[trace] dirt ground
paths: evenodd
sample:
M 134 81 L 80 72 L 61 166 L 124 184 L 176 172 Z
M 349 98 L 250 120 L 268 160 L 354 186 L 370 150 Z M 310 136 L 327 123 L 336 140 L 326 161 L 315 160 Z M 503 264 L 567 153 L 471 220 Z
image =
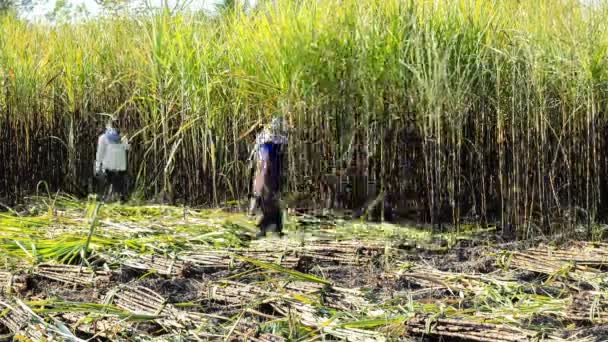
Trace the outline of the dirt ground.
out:
M 405 340 L 420 341 L 608 341 L 608 305 L 604 267 L 608 259 L 608 244 L 579 241 L 558 245 L 537 242 L 498 244 L 487 231 L 462 234 L 429 235 L 424 229 L 308 217 L 290 217 L 286 238 L 251 239 L 255 232 L 251 218 L 237 214 L 176 209 L 106 207 L 93 234 L 89 254 L 68 253 L 87 236 L 90 207 L 64 205 L 52 219 L 33 210 L 27 219 L 3 215 L 0 251 L 4 261 L 0 268 L 0 334 L 3 341 L 16 337 L 32 340 L 150 341 L 223 340 L 274 341 L 342 340 L 349 341 Z M 33 246 L 25 245 L 27 235 Z

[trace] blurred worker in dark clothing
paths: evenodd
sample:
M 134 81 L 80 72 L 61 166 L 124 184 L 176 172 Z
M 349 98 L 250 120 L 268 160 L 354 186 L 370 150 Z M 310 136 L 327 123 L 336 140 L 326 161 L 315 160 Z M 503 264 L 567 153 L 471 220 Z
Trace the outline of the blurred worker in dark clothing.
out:
M 253 196 L 250 209 L 250 213 L 259 205 L 262 211 L 262 217 L 258 224 L 260 230 L 256 236 L 257 238 L 265 237 L 267 232 L 276 232 L 282 235 L 283 221 L 281 204 L 281 191 L 285 180 L 285 176 L 287 168 L 286 157 L 288 138 L 287 140 L 285 125 L 282 117 L 275 117 L 271 122 L 256 138 L 256 143 L 249 158 L 255 162 L 255 173 L 253 181 Z

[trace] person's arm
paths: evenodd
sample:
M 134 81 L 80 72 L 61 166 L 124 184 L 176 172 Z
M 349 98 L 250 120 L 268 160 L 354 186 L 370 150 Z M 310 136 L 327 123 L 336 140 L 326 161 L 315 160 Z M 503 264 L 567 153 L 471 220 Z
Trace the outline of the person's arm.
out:
M 253 148 L 251 150 L 249 156 L 247 160 L 249 163 L 253 162 L 255 158 L 255 153 L 258 148 L 257 144 L 255 144 Z
M 248 158 L 248 162 L 253 163 L 255 160 L 256 153 L 258 152 L 263 139 L 262 137 L 263 133 L 263 131 L 257 134 L 254 141 L 254 144 L 251 150 Z

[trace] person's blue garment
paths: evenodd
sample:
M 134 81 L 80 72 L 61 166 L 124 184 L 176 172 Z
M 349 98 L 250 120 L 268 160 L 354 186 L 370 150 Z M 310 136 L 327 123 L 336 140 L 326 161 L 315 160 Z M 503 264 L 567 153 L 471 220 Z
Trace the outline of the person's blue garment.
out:
M 279 148 L 281 146 L 273 143 L 266 143 L 260 145 L 258 149 L 258 164 L 254 184 L 254 193 L 261 194 L 264 192 L 268 191 L 268 195 L 274 194 L 275 192 L 279 190 L 281 178 L 280 171 L 281 170 Z
M 106 138 L 109 143 L 120 143 L 120 139 L 121 139 L 120 135 L 116 129 L 111 128 L 106 130 L 105 135 Z
M 260 160 L 267 161 L 274 161 L 274 158 L 276 158 L 276 153 L 277 147 L 275 144 L 271 143 L 265 143 L 260 146 L 259 151 L 259 156 Z
M 270 168 L 270 174 L 273 179 L 279 176 L 280 164 L 279 151 L 280 145 L 273 143 L 265 143 L 260 146 L 259 153 L 259 157 L 261 161 L 266 162 Z

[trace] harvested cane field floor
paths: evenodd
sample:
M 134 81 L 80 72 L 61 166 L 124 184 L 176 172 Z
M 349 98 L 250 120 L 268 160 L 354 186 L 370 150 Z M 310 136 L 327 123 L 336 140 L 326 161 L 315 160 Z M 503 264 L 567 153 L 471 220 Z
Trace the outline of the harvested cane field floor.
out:
M 405 341 L 597 341 L 608 340 L 608 287 L 603 269 L 608 260 L 608 244 L 575 242 L 558 247 L 539 244 L 532 246 L 496 244 L 491 231 L 471 231 L 458 234 L 432 235 L 426 230 L 386 224 L 368 224 L 331 218 L 289 217 L 287 237 L 254 241 L 254 220 L 241 214 L 158 206 L 121 206 L 79 202 L 63 197 L 55 199 L 33 199 L 27 209 L 0 215 L 0 340 L 111 341 L 210 341 L 301 341 L 324 340 L 370 341 L 394 340 Z

